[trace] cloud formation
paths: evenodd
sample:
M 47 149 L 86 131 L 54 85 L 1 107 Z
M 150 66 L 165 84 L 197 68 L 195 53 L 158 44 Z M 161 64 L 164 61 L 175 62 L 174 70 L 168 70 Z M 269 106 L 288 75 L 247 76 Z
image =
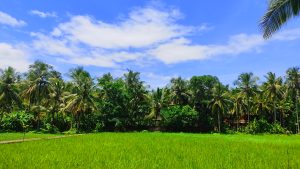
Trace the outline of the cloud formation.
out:
M 8 14 L 1 11 L 0 12 L 0 24 L 6 25 L 14 27 L 20 27 L 25 25 L 27 24 L 23 21 L 21 20 L 19 20 L 13 17 Z
M 31 9 L 30 14 L 38 16 L 42 18 L 54 17 L 58 17 L 57 16 L 55 12 L 44 12 L 37 10 L 32 10 Z
M 214 27 L 208 24 L 203 24 L 199 26 L 183 25 L 178 22 L 185 16 L 177 9 L 158 9 L 154 7 L 148 6 L 144 8 L 137 8 L 128 14 L 128 16 L 111 23 L 102 21 L 87 15 L 80 15 L 70 16 L 69 20 L 59 24 L 48 33 L 32 32 L 31 35 L 33 39 L 31 45 L 32 52 L 41 56 L 49 56 L 59 61 L 66 63 L 88 66 L 94 66 L 110 68 L 124 68 L 128 62 L 138 66 L 144 66 L 148 64 L 152 64 L 158 61 L 167 64 L 176 64 L 187 61 L 212 59 L 217 57 L 233 55 L 238 55 L 247 52 L 257 51 L 264 45 L 270 42 L 264 40 L 259 34 L 240 34 L 229 36 L 227 41 L 222 44 L 204 44 L 193 42 L 193 36 L 201 34 L 203 31 L 212 30 Z M 300 29 L 284 31 L 276 35 L 271 41 L 293 40 L 300 38 Z
M 0 43 L 0 68 L 3 69 L 9 67 L 7 66 L 11 66 L 13 67 L 18 71 L 23 72 L 26 70 L 27 70 L 29 64 L 30 64 L 29 60 L 28 55 L 25 51 L 27 51 L 21 46 L 12 46 L 11 44 L 5 43 Z

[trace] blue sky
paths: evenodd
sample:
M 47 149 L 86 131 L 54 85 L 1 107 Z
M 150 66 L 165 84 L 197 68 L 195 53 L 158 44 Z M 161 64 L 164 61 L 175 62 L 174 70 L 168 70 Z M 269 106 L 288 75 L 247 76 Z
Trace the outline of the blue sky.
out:
M 194 75 L 214 75 L 219 77 L 222 82 L 231 85 L 240 73 L 247 72 L 252 72 L 263 80 L 266 73 L 270 71 L 282 76 L 289 67 L 299 66 L 300 56 L 300 26 L 299 19 L 295 19 L 290 22 L 279 32 L 268 41 L 263 40 L 258 25 L 260 19 L 267 7 L 267 0 L 238 0 L 220 1 L 198 0 L 158 0 L 154 1 L 132 0 L 113 0 L 107 1 L 91 0 L 87 1 L 81 0 L 72 1 L 66 0 L 45 0 L 41 1 L 35 0 L 1 0 L 0 5 L 0 68 L 11 66 L 15 67 L 18 71 L 23 72 L 27 70 L 29 64 L 38 59 L 53 65 L 56 69 L 66 74 L 71 67 L 83 66 L 95 77 L 99 77 L 104 73 L 111 72 L 115 77 L 120 76 L 129 69 L 141 72 L 141 77 L 145 82 L 153 87 L 166 85 L 172 77 L 181 76 L 185 78 L 189 78 Z

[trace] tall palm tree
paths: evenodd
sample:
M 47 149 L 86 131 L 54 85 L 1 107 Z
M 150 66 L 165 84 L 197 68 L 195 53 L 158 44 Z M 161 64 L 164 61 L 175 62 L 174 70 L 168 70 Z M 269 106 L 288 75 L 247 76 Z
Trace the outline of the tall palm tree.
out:
M 95 108 L 94 102 L 94 98 L 92 94 L 94 87 L 93 79 L 91 78 L 90 74 L 81 67 L 77 67 L 79 68 L 72 69 L 70 75 L 72 79 L 72 85 L 71 94 L 66 97 L 67 103 L 65 110 L 72 113 L 75 118 L 77 131 L 78 130 L 80 129 L 80 125 L 81 119 L 84 114 L 92 112 Z
M 276 105 L 278 101 L 281 97 L 283 93 L 281 89 L 282 89 L 282 79 L 281 77 L 277 78 L 276 77 L 275 73 L 269 72 L 268 73 L 266 77 L 267 81 L 263 84 L 263 89 L 265 93 L 267 99 L 269 99 L 272 104 L 274 116 L 274 124 L 276 121 Z
M 40 128 L 40 124 L 42 115 L 40 114 L 44 114 L 47 113 L 48 109 L 47 105 L 50 97 L 50 85 L 49 80 L 53 75 L 53 67 L 43 62 L 39 61 L 35 61 L 34 64 L 30 65 L 28 74 L 26 76 L 25 85 L 25 89 L 21 94 L 28 106 L 28 110 L 33 112 L 34 113 L 37 124 L 37 128 Z
M 55 113 L 58 113 L 60 111 L 61 105 L 63 101 L 63 96 L 65 88 L 65 84 L 61 77 L 59 76 L 51 78 L 50 79 L 50 98 L 51 106 L 50 110 L 51 116 L 51 121 L 52 125 L 54 125 Z
M 253 73 L 242 73 L 234 83 L 234 84 L 238 86 L 238 89 L 241 95 L 245 98 L 246 102 L 247 109 L 248 123 L 250 122 L 250 101 L 251 97 L 253 97 L 257 89 L 257 84 L 258 78 L 253 75 Z
M 218 122 L 218 131 L 221 132 L 221 121 L 220 116 L 223 115 L 230 101 L 227 96 L 227 94 L 225 90 L 225 88 L 220 82 L 214 86 L 213 91 L 213 95 L 212 93 L 213 99 L 210 101 L 209 106 L 211 108 L 212 112 L 217 114 Z
M 230 98 L 232 102 L 232 106 L 231 113 L 235 115 L 236 117 L 236 129 L 238 132 L 239 126 L 240 116 L 244 114 L 243 113 L 245 109 L 245 105 L 243 100 L 243 96 L 239 93 L 232 93 Z
M 16 72 L 12 67 L 8 67 L 8 68 L 4 70 L 0 77 L 0 106 L 1 112 L 10 113 L 13 109 L 15 104 L 16 105 L 20 107 L 21 107 L 22 103 L 19 97 L 18 92 L 19 92 L 18 89 L 17 83 L 19 78 L 17 73 Z M 0 117 L 0 121 L 1 120 L 3 113 L 2 113 Z
M 295 16 L 299 16 L 300 6 L 300 0 L 270 0 L 267 12 L 264 15 L 261 20 L 260 25 L 263 31 L 263 36 L 264 38 L 268 38 L 272 36 L 274 32 L 278 31 L 281 27 L 284 24 L 290 19 Z
M 156 121 L 158 121 L 160 117 L 160 113 L 161 111 L 165 106 L 164 92 L 163 89 L 157 88 L 156 90 L 152 91 L 151 99 L 152 101 L 152 108 L 151 112 L 148 116 L 148 118 L 152 118 Z
M 296 132 L 298 133 L 300 132 L 299 123 L 299 112 L 298 108 L 300 84 L 300 75 L 299 68 L 293 67 L 295 68 L 292 68 L 288 69 L 287 74 L 287 87 L 289 91 L 293 101 L 294 101 L 295 108 L 296 122 Z

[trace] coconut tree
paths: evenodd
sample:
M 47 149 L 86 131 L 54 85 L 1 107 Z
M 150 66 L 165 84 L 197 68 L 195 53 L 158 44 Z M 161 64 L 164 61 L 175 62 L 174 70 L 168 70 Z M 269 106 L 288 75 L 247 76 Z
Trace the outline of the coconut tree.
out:
M 272 112 L 272 106 L 266 97 L 264 92 L 262 90 L 258 90 L 254 96 L 253 99 L 253 103 L 252 110 L 255 114 L 259 116 L 259 118 L 268 118 L 269 115 L 267 114 L 270 112 Z
M 40 120 L 41 114 L 47 113 L 48 108 L 47 106 L 50 96 L 50 84 L 49 80 L 53 75 L 53 67 L 45 63 L 40 61 L 37 61 L 33 63 L 35 64 L 30 65 L 28 74 L 26 76 L 26 80 L 24 81 L 25 85 L 25 89 L 21 94 L 22 97 L 27 104 L 28 106 L 28 110 L 34 112 L 37 123 L 37 128 L 39 128 L 41 119 Z
M 246 105 L 247 109 L 248 123 L 250 122 L 250 100 L 254 95 L 257 90 L 257 84 L 258 78 L 251 73 L 241 73 L 238 78 L 234 83 L 236 85 L 237 85 L 240 95 L 242 95 L 244 98 Z
M 60 111 L 61 105 L 63 101 L 63 95 L 65 91 L 65 84 L 63 80 L 60 75 L 50 78 L 50 97 L 49 101 L 51 106 L 50 111 L 51 117 L 51 121 L 52 125 L 54 125 L 55 113 L 57 113 Z
M 77 67 L 79 68 L 72 69 L 70 72 L 70 76 L 72 80 L 71 83 L 72 83 L 71 94 L 66 97 L 67 103 L 65 109 L 66 111 L 70 112 L 74 115 L 76 123 L 76 127 L 78 131 L 80 128 L 80 124 L 82 116 L 87 113 L 91 113 L 95 108 L 94 102 L 94 98 L 92 94 L 94 87 L 93 79 L 91 78 L 90 74 L 81 67 Z
M 128 70 L 128 72 L 124 74 L 124 77 L 126 92 L 128 96 L 128 110 L 129 114 L 128 123 L 129 127 L 142 127 L 144 121 L 147 114 L 150 110 L 150 101 L 149 96 L 143 81 L 141 81 L 139 72 L 135 72 L 131 70 Z
M 264 38 L 268 38 L 272 36 L 274 32 L 278 31 L 282 26 L 284 24 L 290 19 L 295 16 L 299 16 L 300 6 L 300 0 L 270 0 L 269 3 L 267 12 L 264 15 L 261 20 L 260 25 L 263 31 L 263 36 Z
M 282 96 L 283 93 L 282 88 L 282 79 L 281 77 L 277 78 L 276 77 L 275 73 L 269 72 L 268 73 L 266 77 L 267 81 L 263 84 L 263 89 L 266 97 L 272 104 L 273 111 L 274 115 L 274 124 L 276 121 L 276 105 L 279 100 Z
M 217 114 L 218 124 L 218 131 L 221 132 L 221 118 L 220 116 L 224 114 L 226 109 L 227 108 L 230 101 L 228 98 L 228 96 L 225 89 L 226 89 L 220 82 L 219 83 L 215 85 L 213 89 L 213 93 L 212 95 L 213 99 L 210 101 L 209 106 L 210 107 L 212 112 Z
M 151 118 L 155 120 L 156 121 L 158 121 L 161 115 L 160 116 L 161 111 L 165 106 L 166 105 L 164 97 L 164 93 L 163 89 L 157 88 L 157 89 L 152 91 L 151 95 L 152 105 L 151 112 L 148 116 L 148 118 Z
M 10 113 L 13 109 L 15 104 L 16 105 L 20 107 L 21 107 L 22 103 L 19 97 L 18 92 L 19 92 L 17 84 L 19 77 L 19 76 L 16 72 L 12 67 L 8 67 L 8 68 L 4 70 L 2 74 L 0 76 L 0 108 L 2 113 L 0 117 L 0 121 L 3 115 L 3 112 L 8 113 Z
M 40 61 L 36 61 L 35 63 L 29 66 L 29 71 L 27 75 L 26 76 L 25 85 L 25 89 L 22 93 L 22 96 L 28 104 L 30 111 L 31 106 L 34 105 L 41 105 L 43 101 L 49 98 L 50 90 L 50 85 L 49 80 L 52 76 L 53 68 L 49 65 Z
M 299 113 L 298 108 L 299 100 L 298 102 L 299 97 L 300 81 L 300 75 L 299 68 L 295 67 L 288 69 L 287 74 L 287 82 L 286 80 L 288 90 L 291 96 L 295 106 L 296 125 L 296 131 L 298 134 L 300 130 L 299 127 Z
M 239 122 L 241 115 L 243 115 L 245 108 L 246 107 L 244 102 L 243 97 L 241 94 L 242 93 L 232 93 L 231 92 L 230 99 L 232 103 L 231 111 L 230 111 L 234 116 L 235 114 L 236 120 L 236 130 L 238 131 L 239 126 Z
M 181 105 L 182 106 L 188 104 L 189 99 L 190 95 L 188 89 L 187 81 L 186 81 L 180 77 L 176 78 L 171 79 L 171 99 L 173 104 Z

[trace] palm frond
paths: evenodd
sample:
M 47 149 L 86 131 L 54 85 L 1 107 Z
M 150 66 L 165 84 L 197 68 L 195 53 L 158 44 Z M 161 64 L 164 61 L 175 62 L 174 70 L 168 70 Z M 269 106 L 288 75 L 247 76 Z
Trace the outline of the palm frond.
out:
M 263 32 L 263 36 L 265 39 L 270 38 L 273 34 L 275 32 L 279 30 L 282 26 L 284 24 L 291 18 L 298 15 L 299 14 L 300 6 L 300 0 L 271 0 L 269 4 L 269 6 L 268 10 L 261 20 L 260 25 Z

